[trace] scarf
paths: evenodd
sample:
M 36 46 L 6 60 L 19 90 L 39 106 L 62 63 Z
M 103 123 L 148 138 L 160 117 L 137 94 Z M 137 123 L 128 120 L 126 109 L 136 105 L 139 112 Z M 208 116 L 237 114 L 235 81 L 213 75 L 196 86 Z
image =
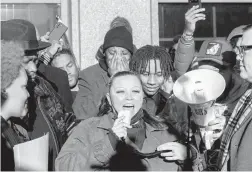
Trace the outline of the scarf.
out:
M 251 111 L 252 109 L 252 89 L 248 89 L 238 102 L 228 122 L 225 130 L 223 134 L 220 147 L 220 151 L 217 162 L 219 162 L 218 167 L 220 169 L 221 169 L 228 159 L 228 157 L 227 159 L 230 142 L 232 137 L 238 130 L 242 124 L 244 120 Z

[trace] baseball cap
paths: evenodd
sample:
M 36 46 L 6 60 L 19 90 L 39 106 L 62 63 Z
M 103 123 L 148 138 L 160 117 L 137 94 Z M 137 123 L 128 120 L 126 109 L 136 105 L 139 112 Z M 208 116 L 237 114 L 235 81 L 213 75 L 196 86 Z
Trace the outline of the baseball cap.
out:
M 197 53 L 197 57 L 196 61 L 212 61 L 217 63 L 221 65 L 227 65 L 227 66 L 236 64 L 236 56 L 235 51 L 234 53 L 231 45 L 227 40 L 218 38 L 219 39 L 214 38 L 213 39 L 205 40 L 202 45 L 198 54 Z

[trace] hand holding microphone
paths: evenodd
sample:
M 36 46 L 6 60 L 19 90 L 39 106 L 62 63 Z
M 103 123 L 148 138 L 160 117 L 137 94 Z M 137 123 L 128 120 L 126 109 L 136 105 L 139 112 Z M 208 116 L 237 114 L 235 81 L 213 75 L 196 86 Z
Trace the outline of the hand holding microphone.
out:
M 132 113 L 131 111 L 123 110 L 118 113 L 118 118 L 116 119 L 112 128 L 112 130 L 116 135 L 116 136 L 120 138 L 124 138 L 124 140 L 127 136 L 127 128 L 132 128 L 132 126 L 130 125 Z

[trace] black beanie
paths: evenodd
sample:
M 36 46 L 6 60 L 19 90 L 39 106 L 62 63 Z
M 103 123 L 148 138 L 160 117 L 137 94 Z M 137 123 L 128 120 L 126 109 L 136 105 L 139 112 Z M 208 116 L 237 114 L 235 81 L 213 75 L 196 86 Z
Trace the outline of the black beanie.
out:
M 104 52 L 109 48 L 114 46 L 119 47 L 125 48 L 126 49 L 131 52 L 132 55 L 133 51 L 133 42 L 132 35 L 124 26 L 120 26 L 109 30 L 106 34 L 104 40 L 103 48 L 103 52 Z

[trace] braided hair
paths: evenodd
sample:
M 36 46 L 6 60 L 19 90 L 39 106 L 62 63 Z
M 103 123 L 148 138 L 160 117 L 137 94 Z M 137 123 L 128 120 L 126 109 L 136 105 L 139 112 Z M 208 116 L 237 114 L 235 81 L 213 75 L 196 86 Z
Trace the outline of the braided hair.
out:
M 165 49 L 165 48 L 158 46 L 146 45 L 137 50 L 132 57 L 132 58 L 129 65 L 131 71 L 141 74 L 145 72 L 146 68 L 150 61 L 151 60 L 155 60 L 155 66 L 156 64 L 156 60 L 160 60 L 160 67 L 163 75 L 165 79 L 167 79 L 171 76 L 171 72 L 174 70 L 171 56 L 170 55 Z

